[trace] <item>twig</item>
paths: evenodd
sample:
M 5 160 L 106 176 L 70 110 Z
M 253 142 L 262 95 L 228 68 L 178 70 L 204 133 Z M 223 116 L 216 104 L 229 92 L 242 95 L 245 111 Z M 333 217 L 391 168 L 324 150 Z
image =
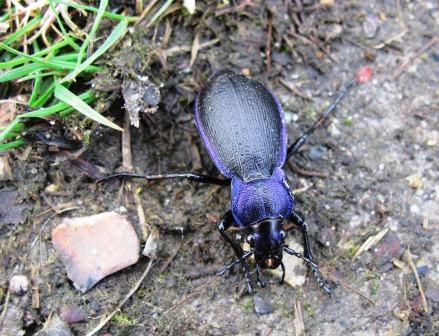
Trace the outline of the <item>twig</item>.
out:
M 131 142 L 131 132 L 130 134 L 131 119 L 129 111 L 125 108 L 124 117 L 124 122 L 123 131 L 121 135 L 122 139 L 122 165 L 123 171 L 126 171 L 131 172 L 133 169 L 132 159 Z
M 142 275 L 135 285 L 132 287 L 130 291 L 125 297 L 109 315 L 105 318 L 91 331 L 86 334 L 86 336 L 93 336 L 103 328 L 122 307 L 136 291 L 137 291 L 141 284 L 148 274 L 153 264 L 154 260 L 152 259 L 151 258 L 147 266 L 147 267 Z
M 227 7 L 219 10 L 215 12 L 215 15 L 216 17 L 227 14 L 232 13 L 238 12 L 242 10 L 247 6 L 256 6 L 254 3 L 253 5 L 251 0 L 242 0 L 240 3 L 235 6 L 231 7 Z
M 163 273 L 170 264 L 175 257 L 178 253 L 183 244 L 184 243 L 180 243 L 174 250 L 172 253 L 161 267 L 159 271 L 159 273 Z
M 152 9 L 158 1 L 159 0 L 152 0 L 148 5 L 143 11 L 139 17 L 135 24 L 135 28 L 137 26 Z
M 10 290 L 8 287 L 8 289 L 5 300 L 3 307 L 2 314 L 1 312 L 0 319 L 0 325 L 1 325 L 6 314 L 9 302 L 10 296 Z
M 191 52 L 192 48 L 192 46 L 177 46 L 164 50 L 163 53 L 165 58 L 172 56 L 176 54 L 188 52 Z M 198 50 L 198 51 L 205 48 L 212 46 L 218 43 L 221 40 L 218 38 L 216 38 L 209 41 L 200 44 Z
M 375 306 L 377 306 L 377 304 L 372 300 L 370 298 L 363 294 L 358 290 L 352 287 L 345 282 L 334 275 L 332 273 L 322 270 L 322 268 L 319 268 L 319 272 L 325 277 L 328 278 L 335 283 L 343 288 L 352 292 L 356 294 L 364 299 L 371 304 Z
M 437 36 L 433 36 L 426 45 L 425 45 L 421 48 L 413 55 L 401 64 L 393 75 L 391 79 L 395 79 L 401 75 L 408 67 L 411 64 L 425 52 L 439 42 L 439 38 Z
M 266 55 L 266 67 L 267 71 L 270 71 L 271 69 L 271 52 L 272 34 L 273 30 L 272 23 L 272 18 L 270 14 L 268 21 L 267 35 L 266 50 L 265 49 Z
M 294 300 L 295 317 L 294 318 L 293 322 L 294 324 L 295 336 L 303 336 L 305 335 L 304 322 L 301 307 L 301 305 L 299 301 Z
M 304 176 L 309 177 L 313 177 L 328 178 L 328 174 L 324 173 L 325 172 L 311 171 L 307 171 L 299 167 L 294 163 L 290 161 L 288 161 L 287 164 L 290 169 L 295 173 Z
M 359 255 L 368 250 L 379 242 L 386 234 L 389 230 L 390 229 L 387 228 L 383 229 L 375 235 L 370 236 L 361 246 L 356 252 L 352 259 L 355 260 Z
M 285 81 L 284 79 L 279 79 L 279 82 L 283 85 L 293 93 L 298 96 L 306 100 L 311 101 L 312 101 L 312 98 L 308 96 L 303 93 L 294 85 Z
M 222 278 L 219 277 L 215 277 L 215 278 L 207 282 L 201 286 L 196 290 L 188 295 L 182 300 L 164 312 L 160 317 L 164 317 L 176 309 L 181 306 L 192 298 L 199 294 L 200 293 L 204 290 L 209 287 L 209 285 L 213 284 L 217 282 Z
M 200 32 L 196 32 L 195 36 L 191 50 L 191 56 L 189 65 L 189 69 L 192 68 L 193 65 L 195 61 L 199 50 L 200 44 Z
M 31 244 L 28 252 L 32 249 L 38 240 L 39 236 L 41 233 L 45 228 L 50 221 L 58 215 L 63 214 L 61 213 L 65 212 L 80 208 L 79 206 L 74 206 L 76 207 L 71 207 L 59 210 L 47 218 L 41 227 L 34 240 Z
M 428 306 L 427 302 L 423 288 L 417 269 L 413 261 L 413 257 L 411 253 L 409 248 L 405 251 L 405 256 L 410 267 L 415 276 L 417 284 L 419 290 L 423 305 L 424 310 L 427 315 L 428 313 Z

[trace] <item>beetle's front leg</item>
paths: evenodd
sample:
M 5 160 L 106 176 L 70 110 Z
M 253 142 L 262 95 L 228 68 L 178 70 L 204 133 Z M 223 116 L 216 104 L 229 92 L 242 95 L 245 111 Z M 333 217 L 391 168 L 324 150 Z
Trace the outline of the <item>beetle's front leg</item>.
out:
M 310 246 L 309 242 L 308 231 L 308 224 L 302 219 L 300 215 L 293 211 L 291 214 L 290 218 L 293 222 L 299 226 L 302 231 L 303 235 L 304 251 L 304 256 L 312 262 L 313 262 L 313 257 Z M 331 292 L 331 290 L 322 277 L 318 269 L 313 266 L 309 264 L 314 276 L 320 287 L 322 287 L 329 295 Z
M 238 259 L 242 257 L 244 253 L 242 247 L 229 236 L 225 231 L 232 226 L 237 226 L 233 218 L 231 211 L 229 210 L 222 218 L 218 225 L 218 230 L 224 239 L 233 249 Z M 248 292 L 251 294 L 253 291 L 253 281 L 248 265 L 245 261 L 241 262 L 247 283 L 248 288 Z

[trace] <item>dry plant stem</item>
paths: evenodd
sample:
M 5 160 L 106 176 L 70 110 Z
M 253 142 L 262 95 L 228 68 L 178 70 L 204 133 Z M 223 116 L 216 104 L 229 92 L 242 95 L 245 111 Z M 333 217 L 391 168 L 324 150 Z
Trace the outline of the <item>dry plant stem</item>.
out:
M 133 197 L 136 204 L 137 211 L 139 220 L 139 223 L 141 227 L 142 238 L 145 242 L 148 237 L 150 230 L 150 229 L 146 221 L 145 211 L 144 211 L 140 197 L 138 193 L 137 192 L 136 188 L 133 188 L 132 193 L 133 191 Z
M 192 50 L 192 46 L 177 46 L 164 50 L 164 57 L 166 58 L 180 53 L 191 52 Z M 200 44 L 198 50 L 198 51 L 205 48 L 212 46 L 220 42 L 220 38 L 216 38 L 209 41 Z
M 272 18 L 270 14 L 268 21 L 267 35 L 266 50 L 266 67 L 267 71 L 271 71 L 271 53 L 272 35 L 273 29 L 272 22 Z
M 288 161 L 287 164 L 290 169 L 295 173 L 306 177 L 313 177 L 328 178 L 328 174 L 322 172 L 312 171 L 306 171 L 299 167 L 291 161 Z
M 199 44 L 200 38 L 200 32 L 197 32 L 194 39 L 191 51 L 191 57 L 189 65 L 189 69 L 191 68 L 195 61 L 200 47 L 200 42 Z
M 145 9 L 144 9 L 139 18 L 135 24 L 135 26 L 139 25 L 140 23 L 145 17 L 152 9 L 156 4 L 158 1 L 159 0 L 155 0 L 151 1 Z
M 306 100 L 311 101 L 312 101 L 312 98 L 306 95 L 300 91 L 297 87 L 292 84 L 289 83 L 282 79 L 281 79 L 278 81 L 293 93 L 298 96 Z
M 356 294 L 364 299 L 369 303 L 375 306 L 377 306 L 377 304 L 372 300 L 368 297 L 360 292 L 360 291 L 352 287 L 348 284 L 331 273 L 329 272 L 323 271 L 319 266 L 319 271 L 324 277 L 329 279 L 338 285 L 347 290 L 351 292 Z
M 429 49 L 433 47 L 435 44 L 439 42 L 439 37 L 435 36 L 433 36 L 426 45 L 425 45 L 421 48 L 414 54 L 400 65 L 393 75 L 391 79 L 395 79 L 399 77 L 409 66 L 411 64 L 425 52 Z
M 214 284 L 218 282 L 221 278 L 219 277 L 215 277 L 215 278 L 207 282 L 196 289 L 195 291 L 188 295 L 182 300 L 164 312 L 160 317 L 164 317 L 176 309 L 180 307 L 188 301 L 206 289 L 212 284 Z
M 150 270 L 153 265 L 154 260 L 152 258 L 148 263 L 147 267 L 142 275 L 135 285 L 132 287 L 130 291 L 125 297 L 109 315 L 105 318 L 91 331 L 86 334 L 86 336 L 92 336 L 99 332 L 112 318 L 123 306 L 131 297 L 138 289 L 148 274 Z
M 301 307 L 301 305 L 299 301 L 294 300 L 294 303 L 295 315 L 293 323 L 294 323 L 295 336 L 304 336 L 305 334 L 305 329 L 303 317 Z
M 130 115 L 127 109 L 125 109 L 124 116 L 124 124 L 123 131 L 121 135 L 122 139 L 122 167 L 123 171 L 131 172 L 133 169 L 132 159 L 131 142 L 130 124 L 131 125 Z
M 8 287 L 8 289 L 5 300 L 3 307 L 2 314 L 1 312 L 0 319 L 0 325 L 1 325 L 6 314 L 9 303 L 10 297 L 10 290 Z
M 413 261 L 413 257 L 411 253 L 409 248 L 405 251 L 405 256 L 410 267 L 415 276 L 417 284 L 419 290 L 423 305 L 424 310 L 427 315 L 428 313 L 428 306 L 427 302 L 423 288 L 417 269 Z

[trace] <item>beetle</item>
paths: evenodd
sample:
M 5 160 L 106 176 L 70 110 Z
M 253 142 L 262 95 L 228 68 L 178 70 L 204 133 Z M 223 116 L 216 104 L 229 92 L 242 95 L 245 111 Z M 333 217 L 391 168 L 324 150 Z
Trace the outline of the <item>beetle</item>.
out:
M 357 78 L 340 91 L 333 103 L 324 111 L 313 125 L 291 145 L 287 148 L 287 130 L 284 112 L 277 98 L 258 81 L 227 69 L 214 74 L 198 95 L 195 102 L 195 121 L 200 135 L 209 154 L 215 165 L 225 179 L 193 173 L 177 173 L 153 175 L 120 173 L 108 176 L 101 180 L 121 176 L 144 178 L 148 180 L 183 178 L 197 182 L 231 186 L 231 207 L 218 224 L 218 231 L 235 252 L 237 259 L 217 274 L 221 275 L 238 263 L 242 265 L 245 275 L 249 292 L 253 292 L 253 280 L 246 260 L 253 255 L 255 259 L 257 281 L 262 287 L 266 285 L 261 276 L 261 269 L 282 267 L 281 284 L 285 276 L 285 267 L 282 261 L 284 252 L 302 259 L 309 265 L 318 283 L 326 292 L 330 293 L 330 289 L 323 279 L 313 258 L 308 237 L 308 224 L 295 210 L 295 198 L 288 185 L 283 168 L 287 160 L 297 153 L 312 133 L 320 126 L 349 90 L 369 79 L 360 78 L 361 72 L 357 73 Z M 285 244 L 286 233 L 282 226 L 285 221 L 292 221 L 301 229 L 303 237 L 304 253 L 298 253 Z M 236 227 L 243 231 L 250 248 L 249 252 L 245 250 L 225 232 L 232 227 Z M 368 67 L 364 72 L 370 77 L 372 71 Z

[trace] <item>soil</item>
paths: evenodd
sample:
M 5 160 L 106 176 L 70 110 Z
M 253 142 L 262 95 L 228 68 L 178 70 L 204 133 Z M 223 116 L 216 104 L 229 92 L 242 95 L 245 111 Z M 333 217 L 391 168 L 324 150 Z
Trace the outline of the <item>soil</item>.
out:
M 63 305 L 78 305 L 86 311 L 88 321 L 70 325 L 73 335 L 85 335 L 124 298 L 146 268 L 149 259 L 144 257 L 135 265 L 106 278 L 84 295 L 75 290 L 51 244 L 51 232 L 63 216 L 83 216 L 124 207 L 144 242 L 133 191 L 138 190 L 149 228 L 156 227 L 160 230 L 159 253 L 152 270 L 135 294 L 99 333 L 117 335 L 302 335 L 438 335 L 439 233 L 439 43 L 416 55 L 431 40 L 439 25 L 439 4 L 435 1 L 386 1 L 337 1 L 327 9 L 312 1 L 270 1 L 237 8 L 236 12 L 215 16 L 216 5 L 196 2 L 198 10 L 193 17 L 178 9 L 159 23 L 155 33 L 140 24 L 107 59 L 108 70 L 94 79 L 95 86 L 113 104 L 110 115 L 121 125 L 123 121 L 121 88 L 124 80 L 145 76 L 160 89 L 160 104 L 143 117 L 139 128 L 131 128 L 133 164 L 135 171 L 155 173 L 193 171 L 219 175 L 197 134 L 192 111 L 195 94 L 211 74 L 223 68 L 249 72 L 273 91 L 280 100 L 287 115 L 289 142 L 294 141 L 317 117 L 341 86 L 347 84 L 361 66 L 368 64 L 374 68 L 374 77 L 370 82 L 357 88 L 344 100 L 330 119 L 291 161 L 302 170 L 324 172 L 328 177 L 302 176 L 284 166 L 292 189 L 309 188 L 298 193 L 296 209 L 305 216 L 310 226 L 311 245 L 316 259 L 323 268 L 373 300 L 376 306 L 349 290 L 337 285 L 330 296 L 320 290 L 309 271 L 304 285 L 296 288 L 279 284 L 276 276 L 263 272 L 269 283 L 266 288 L 256 287 L 255 297 L 246 294 L 244 276 L 236 269 L 164 317 L 162 313 L 212 279 L 216 270 L 233 260 L 233 252 L 216 231 L 216 224 L 230 205 L 229 188 L 174 181 L 147 183 L 142 181 L 95 183 L 68 160 L 52 165 L 47 145 L 32 144 L 10 152 L 13 178 L 0 188 L 2 215 L 16 209 L 0 227 L 0 301 L 4 310 L 9 279 L 13 274 L 24 274 L 31 280 L 31 290 L 23 296 L 11 295 L 7 304 L 30 325 L 23 327 L 27 335 L 32 335 L 42 328 L 45 321 Z M 90 143 L 82 158 L 111 172 L 122 166 L 120 135 L 115 131 L 98 126 L 93 129 Z M 420 291 L 405 254 L 410 248 L 427 300 L 428 312 L 424 311 Z M 368 238 L 387 228 L 387 234 L 375 245 L 355 258 L 354 254 Z M 201 44 L 219 38 L 217 43 L 200 50 L 190 68 L 192 42 L 198 33 Z M 51 218 L 51 205 L 73 202 L 81 208 Z M 172 30 L 167 46 L 160 45 L 168 24 Z M 60 186 L 55 193 L 45 189 L 52 184 Z M 300 242 L 300 231 L 289 233 Z M 164 58 L 163 50 L 175 49 Z M 294 93 L 282 83 L 296 87 Z M 272 28 L 271 42 L 268 33 L 270 24 Z M 12 207 L 8 197 L 17 201 Z

